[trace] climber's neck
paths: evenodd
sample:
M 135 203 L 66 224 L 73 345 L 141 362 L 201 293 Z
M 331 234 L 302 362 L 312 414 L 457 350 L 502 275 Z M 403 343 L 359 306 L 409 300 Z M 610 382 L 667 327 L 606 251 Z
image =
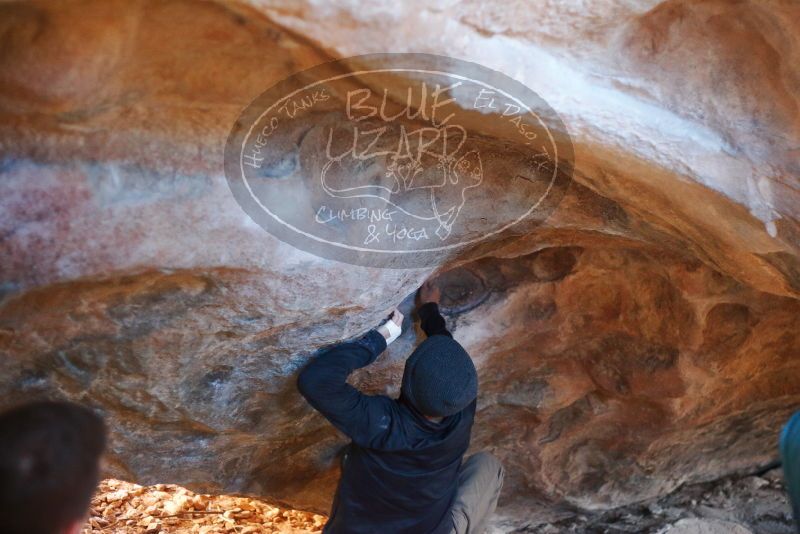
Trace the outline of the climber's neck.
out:
M 427 416 L 428 415 L 424 416 L 429 420 L 436 423 L 441 422 L 443 419 L 443 417 L 439 417 Z

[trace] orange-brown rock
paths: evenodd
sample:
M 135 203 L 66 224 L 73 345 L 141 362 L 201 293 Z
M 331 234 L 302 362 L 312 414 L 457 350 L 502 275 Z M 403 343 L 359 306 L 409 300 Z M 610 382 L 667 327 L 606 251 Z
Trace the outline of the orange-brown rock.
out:
M 306 405 L 295 389 L 295 373 L 319 347 L 362 333 L 408 296 L 430 275 L 439 273 L 449 325 L 477 362 L 482 389 L 472 448 L 491 450 L 505 462 L 508 475 L 497 518 L 512 524 L 583 508 L 607 508 L 670 492 L 679 485 L 763 466 L 775 459 L 778 428 L 800 401 L 800 263 L 798 5 L 790 0 L 761 2 L 685 1 L 596 2 L 587 12 L 571 1 L 535 10 L 523 2 L 325 2 L 253 0 L 247 4 L 185 0 L 3 2 L 0 7 L 0 394 L 3 405 L 44 396 L 66 397 L 92 405 L 105 415 L 112 429 L 109 474 L 141 483 L 177 483 L 204 492 L 249 493 L 309 510 L 328 510 L 344 439 Z M 554 215 L 532 232 L 485 243 L 472 261 L 454 260 L 434 268 L 401 270 L 360 267 L 321 259 L 279 241 L 251 221 L 232 198 L 221 167 L 225 139 L 241 109 L 270 85 L 305 68 L 341 55 L 406 50 L 452 55 L 487 65 L 521 81 L 545 98 L 565 121 L 575 147 L 575 177 Z M 404 359 L 420 335 L 410 328 L 375 365 L 358 373 L 356 382 L 371 392 L 397 393 Z

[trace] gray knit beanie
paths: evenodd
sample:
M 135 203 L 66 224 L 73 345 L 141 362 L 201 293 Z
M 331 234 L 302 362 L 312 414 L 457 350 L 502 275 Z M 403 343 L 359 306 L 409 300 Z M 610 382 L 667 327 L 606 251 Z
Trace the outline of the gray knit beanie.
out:
M 428 416 L 450 416 L 466 408 L 477 396 L 478 386 L 477 372 L 470 357 L 460 344 L 448 336 L 442 335 L 435 335 L 428 338 L 420 344 L 406 361 L 401 392 L 419 411 Z

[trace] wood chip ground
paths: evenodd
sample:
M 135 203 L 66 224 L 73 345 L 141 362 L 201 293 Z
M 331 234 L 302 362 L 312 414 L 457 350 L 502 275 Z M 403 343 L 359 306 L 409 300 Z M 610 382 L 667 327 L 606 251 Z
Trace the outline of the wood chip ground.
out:
M 109 479 L 102 481 L 91 503 L 90 516 L 82 534 L 134 533 L 159 534 L 176 533 L 199 534 L 295 534 L 320 533 L 326 520 L 325 516 L 294 510 L 282 509 L 256 499 L 233 496 L 196 494 L 178 485 L 160 484 L 146 487 L 118 480 Z

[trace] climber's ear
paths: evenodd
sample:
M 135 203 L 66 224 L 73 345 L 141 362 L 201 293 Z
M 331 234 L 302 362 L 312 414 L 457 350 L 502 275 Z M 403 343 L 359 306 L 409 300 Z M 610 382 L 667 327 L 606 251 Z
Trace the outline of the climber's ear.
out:
M 88 513 L 87 516 L 83 517 L 72 522 L 63 532 L 63 534 L 80 534 L 84 525 L 88 520 Z

